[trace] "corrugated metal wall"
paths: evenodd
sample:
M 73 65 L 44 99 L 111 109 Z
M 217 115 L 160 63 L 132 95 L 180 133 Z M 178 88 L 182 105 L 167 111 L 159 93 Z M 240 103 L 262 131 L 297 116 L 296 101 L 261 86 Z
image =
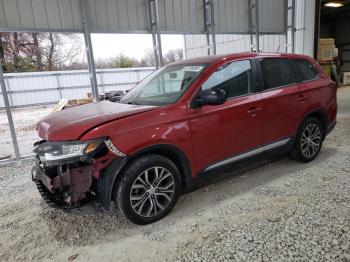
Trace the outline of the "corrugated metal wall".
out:
M 63 98 L 72 99 L 86 97 L 87 93 L 91 91 L 89 76 L 88 71 L 76 71 L 39 72 L 31 73 L 15 73 L 5 74 L 5 81 L 11 106 L 21 107 L 22 106 L 49 103 L 58 101 Z M 100 94 L 106 91 L 119 90 L 125 91 L 130 89 L 148 75 L 155 70 L 152 66 L 145 68 L 106 69 L 102 70 L 97 70 L 97 77 Z M 0 99 L 0 108 L 4 108 L 3 98 L 1 94 Z
M 263 0 L 259 2 L 259 24 L 260 32 L 265 33 L 263 32 L 274 33 L 280 33 L 285 31 L 286 27 L 285 10 L 286 10 L 287 0 Z M 254 23 L 254 18 L 253 21 Z
M 247 52 L 251 51 L 250 35 L 237 34 L 233 34 L 229 35 L 216 35 L 217 49 L 217 54 L 236 53 L 243 52 Z M 185 35 L 185 44 L 186 54 L 188 58 L 192 57 L 203 56 L 207 55 L 207 44 L 205 35 Z M 260 47 L 263 52 L 285 52 L 285 35 L 260 35 Z M 255 36 L 253 36 L 253 45 L 255 42 Z
M 296 24 L 295 43 L 295 47 L 296 53 L 305 54 L 313 57 L 314 45 L 314 41 L 315 19 L 315 11 L 316 5 L 315 0 L 296 0 Z
M 82 31 L 82 26 L 80 16 L 80 9 L 79 0 L 0 0 L 0 31 L 34 31 L 32 30 L 51 31 L 57 30 L 66 31 Z M 150 11 L 146 0 L 87 0 L 87 10 L 92 32 L 129 33 L 149 33 L 150 29 L 149 18 Z M 159 27 L 161 32 L 166 33 L 175 33 L 198 34 L 204 33 L 204 13 L 203 0 L 158 0 L 159 12 Z M 217 33 L 249 32 L 248 0 L 214 0 L 214 4 L 215 16 L 219 18 L 217 22 Z M 285 30 L 285 22 L 283 12 L 286 0 L 266 0 L 261 1 L 260 16 L 261 32 L 281 32 Z
M 0 0 L 0 27 L 18 28 L 50 29 L 75 30 L 81 30 L 82 26 L 80 17 L 79 0 Z
M 202 33 L 205 31 L 204 26 L 204 19 L 203 0 L 162 0 L 158 1 L 159 5 L 159 23 L 160 31 L 165 32 L 174 33 L 178 32 L 183 33 L 195 33 L 193 34 Z
M 215 23 L 215 30 L 218 32 L 249 32 L 249 0 L 220 1 L 214 1 Z
M 88 11 L 91 27 L 92 25 L 92 31 L 99 32 L 97 31 L 110 32 L 147 32 L 149 27 L 149 23 L 147 5 L 147 1 L 143 0 L 129 0 L 125 1 L 115 0 L 87 0 L 88 6 Z
M 296 22 L 295 45 L 295 52 L 298 53 L 313 56 L 314 30 L 315 4 L 315 0 L 296 0 Z M 219 54 L 251 51 L 251 45 L 255 46 L 255 36 L 253 36 L 253 43 L 250 42 L 250 36 L 242 34 L 233 34 L 227 35 L 216 35 L 217 53 Z M 286 48 L 291 53 L 291 47 L 290 42 L 286 44 L 286 38 L 285 34 L 273 35 L 262 34 L 260 37 L 260 49 L 264 52 L 286 52 Z M 207 44 L 205 35 L 185 35 L 185 45 L 187 58 L 207 55 Z M 273 11 L 270 10 L 270 16 L 274 18 L 274 14 L 279 16 L 281 15 L 285 16 L 285 13 L 277 14 Z M 289 33 L 289 42 L 291 38 Z M 272 26 L 269 30 L 273 30 Z

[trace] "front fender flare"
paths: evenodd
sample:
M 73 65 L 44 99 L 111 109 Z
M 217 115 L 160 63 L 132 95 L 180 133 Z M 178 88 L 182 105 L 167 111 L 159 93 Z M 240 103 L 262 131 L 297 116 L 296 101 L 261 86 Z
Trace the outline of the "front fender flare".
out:
M 120 173 L 120 172 L 126 164 L 128 161 L 128 157 L 118 157 L 107 167 L 97 181 L 97 202 L 100 206 L 100 208 L 104 211 L 111 211 L 111 203 L 114 184 L 117 177 Z

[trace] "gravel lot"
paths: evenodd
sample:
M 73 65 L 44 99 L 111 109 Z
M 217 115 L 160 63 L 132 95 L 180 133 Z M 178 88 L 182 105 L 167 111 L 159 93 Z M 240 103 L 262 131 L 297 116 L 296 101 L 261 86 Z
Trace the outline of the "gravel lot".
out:
M 0 261 L 165 261 L 350 261 L 350 87 L 338 89 L 339 115 L 337 128 L 327 137 L 319 157 L 311 163 L 305 164 L 297 163 L 285 156 L 272 157 L 249 163 L 245 163 L 223 172 L 202 187 L 181 197 L 175 209 L 164 219 L 154 224 L 145 226 L 136 226 L 125 220 L 116 209 L 110 214 L 99 213 L 90 205 L 69 213 L 49 208 L 41 199 L 29 175 L 32 164 L 30 161 L 0 167 Z M 39 107 L 35 108 L 16 109 L 13 114 L 21 152 L 26 154 L 31 152 L 33 142 L 38 140 L 35 130 L 35 123 L 51 111 L 53 107 Z M 0 110 L 0 158 L 13 154 L 12 146 L 5 112 Z
M 18 143 L 20 148 L 20 151 L 23 156 L 26 155 L 32 154 L 33 143 L 41 139 L 37 136 L 36 127 L 36 123 L 41 119 L 49 114 L 52 110 L 54 106 L 46 106 L 26 108 L 16 109 L 13 112 L 13 119 L 17 136 Z M 0 110 L 0 145 L 1 143 L 0 152 L 0 159 L 14 158 L 14 152 L 7 118 L 5 110 Z
M 314 162 L 306 164 L 297 163 L 285 156 L 264 159 L 223 172 L 215 181 L 181 197 L 175 209 L 164 219 L 152 225 L 138 226 L 128 223 L 116 209 L 110 214 L 97 213 L 91 205 L 69 213 L 49 208 L 41 199 L 29 175 L 32 162 L 23 162 L 0 168 L 0 261 L 137 261 L 289 261 L 350 261 L 350 117 L 343 117 L 338 120 L 338 125 L 326 140 L 320 155 Z

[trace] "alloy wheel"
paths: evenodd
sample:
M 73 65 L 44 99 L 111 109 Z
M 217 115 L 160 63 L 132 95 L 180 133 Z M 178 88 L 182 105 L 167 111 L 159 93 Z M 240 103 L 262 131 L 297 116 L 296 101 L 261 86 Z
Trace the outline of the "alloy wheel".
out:
M 160 214 L 163 210 L 167 208 L 173 198 L 175 191 L 175 183 L 174 179 L 173 174 L 164 167 L 156 166 L 157 167 L 152 167 L 145 170 L 137 176 L 131 188 L 130 195 L 130 201 L 132 209 L 139 215 L 145 217 L 152 217 Z
M 322 140 L 320 127 L 316 124 L 314 123 L 310 123 L 312 124 L 307 125 L 304 130 L 301 137 L 301 150 L 304 156 L 308 158 L 310 158 L 314 157 L 317 153 L 321 145 Z

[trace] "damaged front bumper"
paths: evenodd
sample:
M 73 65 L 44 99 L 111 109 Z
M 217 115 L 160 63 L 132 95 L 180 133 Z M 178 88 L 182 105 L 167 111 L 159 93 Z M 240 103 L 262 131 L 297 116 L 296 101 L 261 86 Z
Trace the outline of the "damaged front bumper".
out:
M 68 209 L 79 207 L 83 204 L 92 200 L 96 200 L 104 209 L 109 209 L 110 205 L 111 196 L 106 195 L 106 190 L 111 191 L 107 186 L 101 187 L 101 184 L 105 184 L 106 176 L 104 171 L 109 166 L 113 166 L 111 162 L 119 162 L 120 159 L 126 159 L 126 155 L 121 156 L 121 152 L 112 147 L 113 144 L 108 140 L 109 142 L 100 146 L 96 152 L 87 156 L 75 158 L 74 161 L 71 157 L 68 161 L 64 159 L 52 162 L 43 162 L 39 156 L 36 157 L 36 163 L 31 172 L 32 179 L 35 183 L 41 196 L 49 206 L 57 208 Z
M 39 192 L 46 203 L 52 207 L 61 208 L 70 208 L 79 207 L 81 200 L 88 200 L 87 195 L 93 193 L 90 191 L 93 181 L 93 166 L 89 165 L 72 168 L 67 168 L 62 172 L 60 167 L 52 168 L 48 171 L 37 165 L 32 168 L 31 175 L 32 173 L 32 179 L 35 183 Z M 45 173 L 51 174 L 49 176 Z

